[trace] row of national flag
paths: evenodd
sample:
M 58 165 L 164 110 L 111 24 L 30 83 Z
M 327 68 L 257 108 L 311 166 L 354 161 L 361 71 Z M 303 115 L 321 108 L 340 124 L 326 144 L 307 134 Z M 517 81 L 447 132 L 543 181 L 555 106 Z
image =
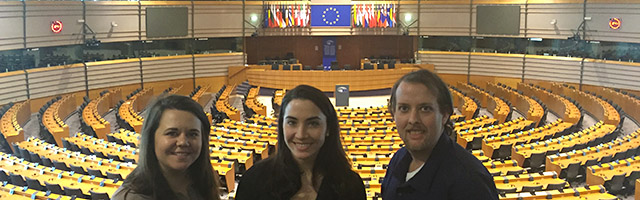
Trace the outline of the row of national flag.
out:
M 350 27 L 367 28 L 391 28 L 397 26 L 396 20 L 397 16 L 397 6 L 393 4 L 360 4 L 352 5 L 350 16 L 348 9 L 344 15 L 342 11 L 333 13 L 336 19 L 328 19 L 324 17 L 330 17 L 324 13 L 319 13 L 319 15 L 312 18 L 320 18 L 318 19 L 312 19 L 311 14 L 312 7 L 317 5 L 299 4 L 267 4 L 264 8 L 264 23 L 263 27 L 268 28 L 310 27 L 313 20 L 327 21 L 328 20 L 343 20 L 350 21 Z M 317 10 L 331 11 L 331 9 L 323 9 L 324 7 L 330 8 L 338 6 L 319 5 L 323 8 Z M 333 26 L 345 26 L 341 23 Z M 319 23 L 324 25 L 326 23 Z
M 368 5 L 364 4 L 358 5 L 352 5 L 352 27 L 375 28 L 380 28 L 397 27 L 396 22 L 397 8 L 392 4 L 372 4 Z
M 301 27 L 308 27 L 310 18 L 310 11 L 309 6 L 305 4 L 299 5 L 287 5 L 267 4 L 265 10 L 265 16 L 264 27 L 275 28 Z

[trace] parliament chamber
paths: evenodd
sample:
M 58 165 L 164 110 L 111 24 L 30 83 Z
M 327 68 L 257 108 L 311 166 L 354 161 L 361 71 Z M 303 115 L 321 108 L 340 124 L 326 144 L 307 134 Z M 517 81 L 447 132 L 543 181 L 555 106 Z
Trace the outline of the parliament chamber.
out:
M 473 154 L 491 174 L 501 199 L 640 199 L 640 117 L 640 49 L 640 27 L 632 22 L 639 20 L 640 0 L 540 0 L 332 1 L 224 1 L 208 0 L 174 1 L 56 1 L 8 0 L 0 2 L 0 20 L 6 27 L 0 30 L 0 193 L 0 199 L 109 199 L 137 165 L 141 132 L 147 105 L 160 96 L 170 94 L 189 96 L 203 107 L 211 123 L 209 145 L 210 162 L 220 179 L 221 199 L 234 199 L 238 181 L 255 163 L 273 156 L 278 151 L 277 117 L 283 96 L 296 85 L 305 84 L 319 88 L 337 105 L 339 93 L 348 90 L 347 105 L 335 106 L 338 117 L 342 144 L 355 172 L 364 180 L 367 199 L 381 199 L 381 185 L 391 158 L 404 145 L 388 107 L 390 89 L 399 78 L 408 73 L 423 69 L 435 72 L 447 83 L 454 107 L 452 140 Z M 315 18 L 308 7 L 332 6 L 349 8 L 344 24 Z

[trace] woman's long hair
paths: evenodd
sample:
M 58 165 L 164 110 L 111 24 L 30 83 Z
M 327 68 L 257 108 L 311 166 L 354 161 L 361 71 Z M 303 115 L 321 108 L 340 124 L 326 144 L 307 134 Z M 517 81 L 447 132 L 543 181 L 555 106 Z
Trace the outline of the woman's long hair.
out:
M 267 184 L 268 191 L 272 191 L 272 195 L 281 199 L 287 199 L 294 195 L 301 187 L 301 176 L 302 172 L 295 161 L 291 152 L 285 142 L 285 137 L 283 131 L 284 118 L 286 114 L 285 110 L 290 102 L 295 99 L 309 100 L 320 109 L 327 118 L 326 122 L 328 135 L 318 153 L 314 164 L 312 181 L 315 183 L 318 174 L 322 175 L 325 179 L 329 178 L 333 181 L 331 186 L 340 196 L 348 191 L 343 191 L 344 187 L 346 174 L 350 173 L 351 169 L 350 163 L 342 146 L 337 115 L 333 105 L 325 94 L 321 91 L 311 86 L 305 85 L 300 85 L 287 92 L 283 98 L 278 119 L 278 152 L 274 157 L 267 160 L 268 171 L 275 175 Z
M 200 196 L 206 199 L 219 199 L 218 185 L 219 186 L 217 174 L 213 172 L 209 154 L 209 145 L 210 123 L 201 106 L 193 100 L 185 96 L 173 95 L 164 97 L 160 97 L 147 107 L 147 113 L 142 130 L 139 148 L 140 154 L 137 166 L 132 173 L 127 176 L 124 183 L 128 185 L 136 193 L 148 195 L 154 199 L 177 199 L 177 195 L 172 191 L 167 181 L 161 171 L 158 160 L 155 153 L 155 133 L 159 125 L 163 112 L 168 109 L 172 109 L 190 112 L 200 120 L 202 125 L 201 132 L 202 139 L 200 153 L 198 157 L 187 170 L 191 185 Z

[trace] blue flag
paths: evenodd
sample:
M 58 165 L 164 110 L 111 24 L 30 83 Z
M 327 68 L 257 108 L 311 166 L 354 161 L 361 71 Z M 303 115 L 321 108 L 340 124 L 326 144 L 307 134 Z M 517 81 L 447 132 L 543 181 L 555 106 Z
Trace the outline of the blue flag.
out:
M 351 5 L 311 5 L 311 26 L 320 27 L 338 27 L 351 26 Z

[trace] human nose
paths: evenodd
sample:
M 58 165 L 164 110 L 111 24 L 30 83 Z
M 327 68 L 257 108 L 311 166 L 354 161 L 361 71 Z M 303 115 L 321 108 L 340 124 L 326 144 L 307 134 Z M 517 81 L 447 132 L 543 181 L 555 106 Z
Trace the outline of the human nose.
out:
M 301 125 L 296 128 L 296 132 L 295 137 L 299 139 L 302 139 L 307 137 L 308 136 L 307 129 L 305 126 L 306 125 Z
M 419 109 L 412 109 L 409 113 L 409 117 L 408 122 L 411 124 L 418 123 L 420 120 L 420 116 L 418 110 Z
M 177 141 L 176 142 L 177 146 L 189 146 L 190 144 L 188 139 L 186 135 L 186 133 L 184 133 L 180 134 L 177 138 Z

